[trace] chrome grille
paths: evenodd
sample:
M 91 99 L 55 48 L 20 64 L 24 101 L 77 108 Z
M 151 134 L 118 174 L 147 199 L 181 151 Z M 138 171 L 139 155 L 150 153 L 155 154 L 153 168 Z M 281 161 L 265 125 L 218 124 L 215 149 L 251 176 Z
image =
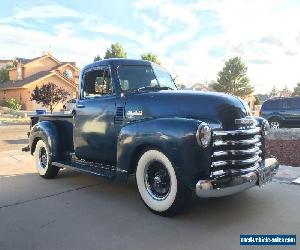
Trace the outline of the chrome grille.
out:
M 244 172 L 248 170 L 253 170 L 253 168 L 257 168 L 262 160 L 262 156 L 263 152 L 262 145 L 261 129 L 258 127 L 252 127 L 248 129 L 244 129 L 225 131 L 213 131 L 213 140 L 212 144 L 213 148 L 211 164 L 212 172 L 211 172 L 214 176 L 230 174 L 240 172 Z

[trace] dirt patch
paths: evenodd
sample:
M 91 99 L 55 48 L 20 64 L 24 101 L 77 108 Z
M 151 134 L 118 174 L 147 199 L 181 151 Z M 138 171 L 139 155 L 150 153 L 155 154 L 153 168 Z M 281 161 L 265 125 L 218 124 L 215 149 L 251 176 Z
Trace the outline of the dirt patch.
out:
M 27 132 L 29 131 L 29 126 L 28 124 L 26 125 L 0 125 L 0 153 L 1 151 L 14 150 L 22 150 L 20 149 L 28 144 Z
M 280 164 L 285 165 L 300 167 L 300 139 L 294 140 L 275 139 L 277 140 L 266 140 L 266 156 L 268 157 L 272 157 L 270 156 L 276 157 Z

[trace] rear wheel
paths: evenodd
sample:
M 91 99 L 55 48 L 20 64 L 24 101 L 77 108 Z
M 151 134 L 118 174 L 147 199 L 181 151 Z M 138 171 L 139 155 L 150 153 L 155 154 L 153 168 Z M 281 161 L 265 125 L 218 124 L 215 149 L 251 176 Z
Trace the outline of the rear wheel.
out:
M 279 129 L 281 126 L 281 121 L 279 119 L 275 118 L 271 118 L 269 121 L 270 127 L 272 129 Z
M 36 167 L 41 177 L 49 179 L 53 178 L 58 174 L 59 168 L 55 166 L 52 165 L 52 161 L 50 151 L 48 146 L 43 140 L 39 140 L 36 145 L 34 155 Z
M 156 150 L 148 150 L 140 157 L 136 172 L 136 178 L 139 192 L 144 203 L 153 213 L 164 216 L 173 216 L 183 212 L 188 204 L 191 197 L 192 191 L 189 189 L 182 183 L 178 180 L 173 166 L 169 159 L 161 152 Z

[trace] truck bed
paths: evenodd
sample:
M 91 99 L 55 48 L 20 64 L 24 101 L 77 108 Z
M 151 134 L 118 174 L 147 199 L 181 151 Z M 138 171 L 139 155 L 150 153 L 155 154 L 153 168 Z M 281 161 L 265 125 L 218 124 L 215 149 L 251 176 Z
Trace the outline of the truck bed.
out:
M 54 124 L 57 129 L 57 130 L 59 137 L 60 150 L 61 152 L 70 153 L 74 152 L 73 135 L 73 117 L 71 114 L 51 115 L 46 114 L 48 115 L 37 115 L 31 116 L 31 127 L 35 125 L 36 123 L 44 121 L 48 121 Z

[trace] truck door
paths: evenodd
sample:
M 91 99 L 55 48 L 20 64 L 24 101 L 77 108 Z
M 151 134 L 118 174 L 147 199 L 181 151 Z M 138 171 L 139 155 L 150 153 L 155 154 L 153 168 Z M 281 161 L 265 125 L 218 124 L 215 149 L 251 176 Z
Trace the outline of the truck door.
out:
M 80 98 L 77 102 L 76 111 L 74 118 L 74 141 L 75 155 L 79 158 L 91 161 L 99 162 L 114 165 L 116 160 L 116 133 L 114 127 L 114 119 L 116 111 L 116 97 L 109 67 L 100 67 L 89 69 L 85 72 L 83 72 Z

